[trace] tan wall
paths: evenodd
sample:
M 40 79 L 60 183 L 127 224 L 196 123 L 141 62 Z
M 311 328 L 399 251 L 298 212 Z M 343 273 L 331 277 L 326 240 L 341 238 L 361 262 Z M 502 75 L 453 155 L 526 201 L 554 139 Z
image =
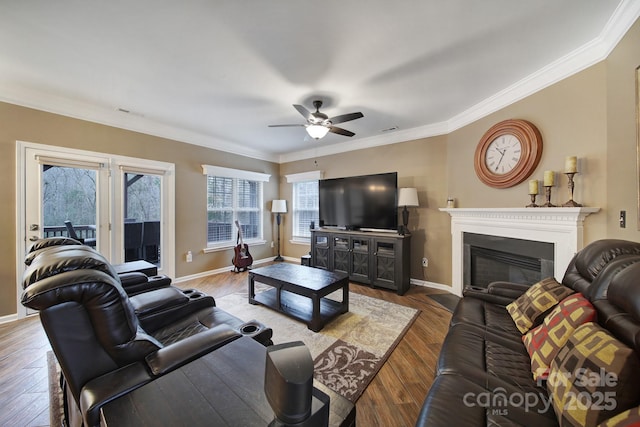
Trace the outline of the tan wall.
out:
M 635 69 L 640 66 L 640 22 L 636 22 L 607 59 L 607 74 L 606 78 L 607 88 L 607 146 L 606 167 L 608 172 L 606 189 L 608 200 L 607 233 L 608 237 L 640 241 L 640 234 L 638 220 L 638 196 L 636 132 L 636 94 Z M 627 228 L 619 228 L 618 217 L 620 210 L 627 210 Z
M 556 186 L 552 188 L 551 203 L 560 205 L 569 199 L 567 175 L 562 174 L 565 157 L 574 155 L 578 157 L 579 173 L 576 177 L 574 200 L 587 206 L 599 207 L 605 210 L 586 218 L 585 241 L 592 241 L 606 236 L 607 197 L 606 190 L 607 179 L 606 110 L 606 67 L 604 63 L 600 63 L 473 123 L 449 134 L 448 145 L 449 173 L 449 192 L 458 200 L 458 207 L 523 207 L 530 203 L 528 192 L 528 179 L 516 186 L 506 189 L 496 189 L 486 186 L 476 177 L 473 164 L 476 147 L 485 132 L 495 123 L 511 118 L 526 119 L 537 126 L 543 137 L 543 151 L 540 163 L 529 179 L 542 180 L 545 169 L 556 171 Z M 536 201 L 544 203 L 544 196 L 540 195 Z
M 310 171 L 318 169 L 324 172 L 324 178 L 331 178 L 389 172 L 398 172 L 398 187 L 417 187 L 420 207 L 410 208 L 409 225 L 411 233 L 411 278 L 440 283 L 450 283 L 451 268 L 449 216 L 437 210 L 445 205 L 447 196 L 446 170 L 447 160 L 446 137 L 443 136 L 344 153 L 282 164 L 281 175 Z M 309 245 L 291 244 L 291 227 L 284 227 L 284 254 L 298 257 L 309 252 Z M 281 180 L 281 196 L 290 202 L 292 195 L 292 185 Z M 421 257 L 428 257 L 430 265 L 426 270 L 421 267 Z M 399 222 L 403 221 L 399 210 Z
M 0 199 L 5 201 L 0 208 L 0 247 L 3 255 L 0 270 L 0 316 L 16 313 L 16 262 L 15 258 L 16 224 L 16 212 L 15 199 L 16 178 L 15 153 L 17 140 L 171 162 L 176 165 L 176 221 L 175 225 L 176 247 L 176 276 L 180 277 L 229 266 L 234 252 L 229 250 L 205 254 L 201 251 L 206 245 L 206 179 L 202 173 L 201 164 L 217 165 L 271 174 L 271 181 L 264 186 L 265 214 L 265 240 L 272 241 L 271 230 L 268 226 L 270 219 L 267 202 L 277 197 L 279 166 L 274 163 L 248 158 L 202 147 L 92 123 L 4 103 L 0 103 L 0 180 L 4 183 L 0 188 Z M 273 257 L 273 250 L 267 244 L 250 248 L 254 259 Z M 184 261 L 187 250 L 193 251 L 193 262 L 189 264 Z

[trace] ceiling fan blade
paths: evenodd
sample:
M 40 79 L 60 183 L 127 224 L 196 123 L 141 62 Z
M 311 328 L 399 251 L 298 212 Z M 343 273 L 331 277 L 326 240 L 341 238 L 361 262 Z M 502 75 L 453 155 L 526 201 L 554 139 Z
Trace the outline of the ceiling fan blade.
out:
M 305 119 L 309 121 L 313 119 L 313 117 L 312 113 L 303 106 L 298 104 L 294 104 L 293 106 Z
M 306 125 L 302 124 L 278 124 L 274 125 L 268 125 L 268 127 L 303 127 Z
M 351 137 L 355 135 L 356 134 L 352 132 L 345 129 L 333 126 L 329 126 L 329 131 L 333 133 L 339 134 L 345 136 Z
M 356 113 L 352 113 L 336 116 L 329 119 L 329 120 L 332 124 L 336 124 L 345 122 L 357 119 L 364 117 L 362 113 L 360 112 L 354 112 Z

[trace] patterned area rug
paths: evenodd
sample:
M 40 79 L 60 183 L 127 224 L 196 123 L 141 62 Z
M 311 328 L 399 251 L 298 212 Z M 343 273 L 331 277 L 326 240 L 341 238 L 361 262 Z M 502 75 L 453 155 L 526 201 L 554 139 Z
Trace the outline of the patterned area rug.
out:
M 309 349 L 315 364 L 315 378 L 334 391 L 355 403 L 387 359 L 418 315 L 419 310 L 350 292 L 349 298 L 349 312 L 339 316 L 328 324 L 318 333 L 309 330 L 306 325 L 268 308 L 257 305 L 249 305 L 247 293 L 236 293 L 216 299 L 217 306 L 244 320 L 256 319 L 274 330 L 273 339 L 275 344 L 293 341 L 303 341 Z M 328 296 L 335 300 L 341 300 L 342 290 Z M 257 292 L 260 285 L 256 284 Z

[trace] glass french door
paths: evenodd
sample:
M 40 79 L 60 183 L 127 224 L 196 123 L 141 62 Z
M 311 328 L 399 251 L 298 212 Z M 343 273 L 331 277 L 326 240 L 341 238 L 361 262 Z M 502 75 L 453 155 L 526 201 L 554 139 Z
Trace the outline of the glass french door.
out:
M 110 249 L 108 236 L 109 220 L 108 208 L 109 178 L 107 167 L 108 161 L 101 158 L 60 156 L 55 153 L 28 148 L 25 151 L 25 231 L 24 252 L 35 241 L 42 238 L 57 236 L 73 237 L 103 253 L 109 253 Z
M 124 168 L 123 173 L 123 222 L 122 226 L 124 233 L 124 262 L 143 259 L 161 268 L 162 264 L 162 181 L 163 174 L 144 171 L 139 171 Z

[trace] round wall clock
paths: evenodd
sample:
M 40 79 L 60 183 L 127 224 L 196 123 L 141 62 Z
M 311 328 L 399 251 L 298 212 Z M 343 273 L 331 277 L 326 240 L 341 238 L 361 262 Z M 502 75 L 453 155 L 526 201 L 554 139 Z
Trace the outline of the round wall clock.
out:
M 518 119 L 510 119 L 498 123 L 489 129 L 483 136 L 477 146 L 474 159 L 475 172 L 481 181 L 494 188 L 506 188 L 514 186 L 520 183 L 530 176 L 537 166 L 540 160 L 542 152 L 542 137 L 537 128 L 530 122 Z

